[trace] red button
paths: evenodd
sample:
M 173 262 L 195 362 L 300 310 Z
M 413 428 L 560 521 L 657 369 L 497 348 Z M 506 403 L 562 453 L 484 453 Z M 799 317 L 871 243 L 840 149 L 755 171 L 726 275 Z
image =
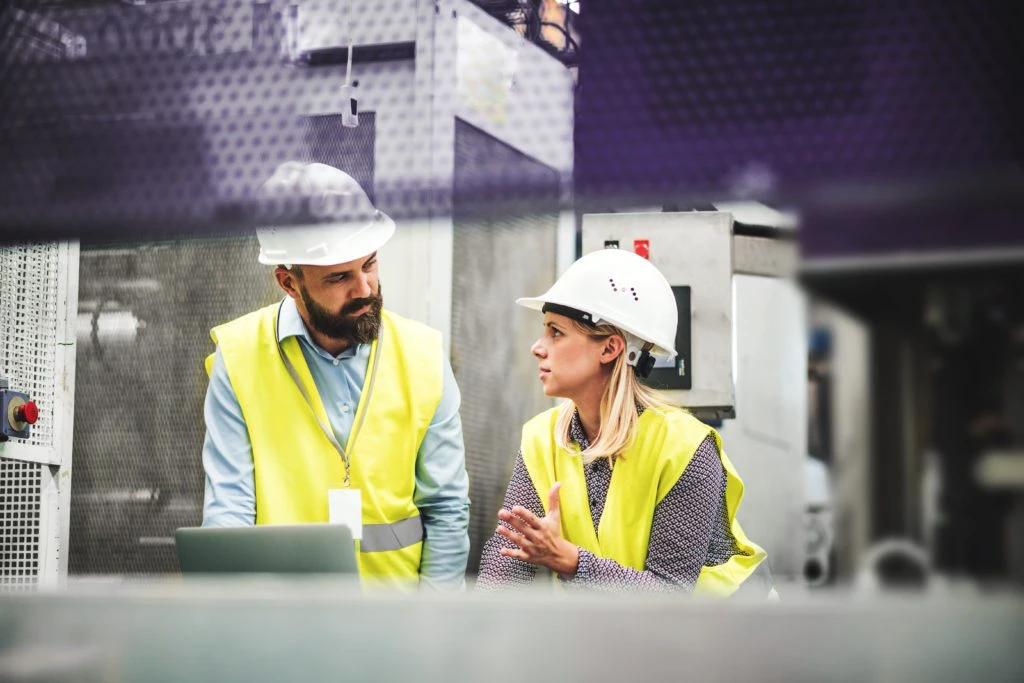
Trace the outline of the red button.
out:
M 646 259 L 649 259 L 650 253 L 650 239 L 635 239 L 633 244 L 634 248 L 633 249 L 636 254 Z
M 31 425 L 37 422 L 39 413 L 37 403 L 30 401 L 22 405 L 15 408 L 15 418 L 19 421 L 26 422 Z

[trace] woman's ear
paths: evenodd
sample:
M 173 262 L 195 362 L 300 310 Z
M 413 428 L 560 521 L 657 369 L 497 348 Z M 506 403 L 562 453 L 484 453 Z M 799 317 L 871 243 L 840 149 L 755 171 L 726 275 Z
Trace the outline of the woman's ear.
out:
M 605 364 L 613 362 L 625 351 L 626 344 L 622 336 L 616 334 L 608 337 L 604 342 L 600 357 L 600 363 Z

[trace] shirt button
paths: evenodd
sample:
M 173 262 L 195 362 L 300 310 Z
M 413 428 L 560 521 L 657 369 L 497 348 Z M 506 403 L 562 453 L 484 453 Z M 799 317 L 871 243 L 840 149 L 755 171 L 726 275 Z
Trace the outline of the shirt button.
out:
M 340 363 L 340 359 L 335 359 L 332 361 L 334 366 L 338 366 Z
M 340 407 L 343 413 L 348 413 L 350 410 L 350 405 L 348 404 L 344 404 Z

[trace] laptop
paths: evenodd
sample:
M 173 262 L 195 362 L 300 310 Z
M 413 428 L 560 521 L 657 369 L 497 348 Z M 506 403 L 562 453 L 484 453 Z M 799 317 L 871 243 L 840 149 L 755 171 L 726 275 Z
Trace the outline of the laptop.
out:
M 175 543 L 182 573 L 348 574 L 358 577 L 358 568 L 353 538 L 349 529 L 346 525 L 317 523 L 296 525 L 265 525 L 238 527 L 185 527 L 175 530 Z

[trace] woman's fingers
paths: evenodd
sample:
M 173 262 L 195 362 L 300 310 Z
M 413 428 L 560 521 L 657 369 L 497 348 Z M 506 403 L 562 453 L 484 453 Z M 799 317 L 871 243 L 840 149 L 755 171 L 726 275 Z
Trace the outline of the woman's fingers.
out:
M 498 514 L 499 518 L 511 526 L 522 535 L 532 540 L 535 536 L 536 532 L 534 527 L 518 513 L 514 510 L 521 509 L 528 513 L 525 509 L 517 507 L 510 511 L 504 509 L 500 510 Z
M 539 518 L 526 508 L 521 506 L 514 506 L 511 511 L 515 515 L 522 519 L 525 524 L 534 529 L 540 529 L 542 526 L 541 519 Z
M 525 539 L 523 535 L 500 524 L 496 529 L 497 533 L 512 542 L 520 547 Z
M 555 482 L 555 483 L 549 492 L 549 498 L 548 515 L 551 516 L 560 514 L 560 502 L 559 498 L 560 482 Z
M 529 555 L 520 549 L 506 548 L 500 548 L 499 551 L 501 555 L 519 560 L 525 562 L 529 562 Z

